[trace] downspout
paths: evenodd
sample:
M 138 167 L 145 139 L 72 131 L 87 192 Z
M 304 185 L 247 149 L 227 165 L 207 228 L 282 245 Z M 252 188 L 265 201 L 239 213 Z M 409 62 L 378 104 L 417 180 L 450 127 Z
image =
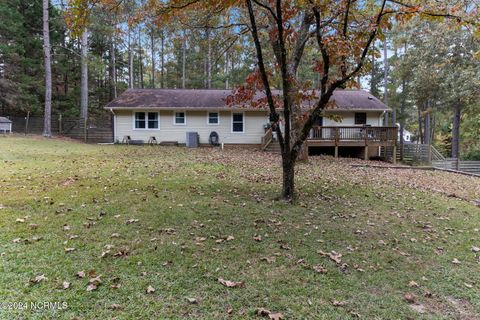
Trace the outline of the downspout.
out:
M 116 131 L 116 115 L 113 110 L 112 108 L 109 109 L 110 111 L 113 115 L 113 143 L 115 143 Z

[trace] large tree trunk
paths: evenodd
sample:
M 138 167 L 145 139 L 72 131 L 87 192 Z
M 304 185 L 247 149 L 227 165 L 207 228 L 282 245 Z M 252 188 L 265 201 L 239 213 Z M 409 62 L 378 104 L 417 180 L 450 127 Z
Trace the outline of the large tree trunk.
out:
M 282 191 L 282 198 L 288 201 L 293 200 L 295 195 L 294 181 L 295 175 L 295 160 L 292 160 L 290 155 L 284 155 L 282 161 L 283 176 Z
M 151 85 L 150 83 L 151 88 L 155 88 L 155 50 L 154 46 L 155 44 L 154 33 L 153 28 L 152 28 L 150 36 L 151 44 L 151 57 L 152 61 L 151 70 Z
M 45 82 L 45 97 L 44 118 L 44 122 L 43 137 L 51 137 L 51 105 L 52 85 L 51 62 L 50 42 L 49 29 L 49 0 L 43 0 L 43 32 L 44 42 L 43 46 L 44 52 Z
M 460 101 L 456 100 L 454 103 L 453 108 L 453 118 L 452 137 L 451 154 L 452 158 L 456 158 L 458 159 L 460 155 L 460 135 L 461 113 L 461 108 Z
M 88 55 L 88 31 L 86 28 L 83 32 L 81 39 L 81 93 L 80 114 L 83 119 L 88 119 Z

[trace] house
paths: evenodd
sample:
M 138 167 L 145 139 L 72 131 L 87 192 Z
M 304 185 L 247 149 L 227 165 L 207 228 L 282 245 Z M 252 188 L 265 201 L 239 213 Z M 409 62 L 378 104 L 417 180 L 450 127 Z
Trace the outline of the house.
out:
M 404 128 L 403 131 L 403 139 L 404 143 L 412 143 L 412 141 L 413 133 Z M 398 122 L 396 125 L 398 128 L 398 141 L 400 141 L 400 125 Z
M 11 133 L 12 131 L 12 121 L 5 117 L 0 117 L 0 133 L 4 133 L 8 132 Z
M 226 98 L 232 94 L 232 90 L 144 89 L 129 89 L 104 107 L 112 112 L 114 121 L 114 140 L 120 142 L 127 136 L 133 139 L 147 142 L 153 136 L 159 142 L 177 142 L 185 145 L 188 131 L 198 133 L 199 143 L 205 145 L 210 143 L 209 138 L 212 132 L 217 132 L 220 143 L 227 145 L 257 145 L 265 149 L 275 144 L 274 136 L 269 128 L 269 113 L 267 109 L 248 106 L 227 105 Z M 397 132 L 395 127 L 382 127 L 384 113 L 391 110 L 379 100 L 363 90 L 336 90 L 332 98 L 335 102 L 336 107 L 324 111 L 324 116 L 317 120 L 317 125 L 313 128 L 307 143 L 312 151 L 330 151 L 337 156 L 349 147 L 363 153 L 363 157 L 378 156 L 380 147 L 391 147 L 395 145 Z M 303 105 L 307 108 L 316 101 L 304 101 Z M 279 90 L 273 93 L 279 95 Z

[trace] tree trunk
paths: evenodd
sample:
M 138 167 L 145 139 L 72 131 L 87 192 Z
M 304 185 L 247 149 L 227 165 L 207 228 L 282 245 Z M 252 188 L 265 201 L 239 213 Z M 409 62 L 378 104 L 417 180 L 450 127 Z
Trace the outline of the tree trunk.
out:
M 184 90 L 186 83 L 186 43 L 186 33 L 184 30 L 183 35 L 182 54 L 182 87 Z
M 225 89 L 229 89 L 229 73 L 228 75 L 229 69 L 228 71 L 229 62 L 228 51 L 226 51 L 225 54 L 225 65 L 224 69 L 225 77 Z
M 212 50 L 210 32 L 211 32 L 210 28 L 207 27 L 207 43 L 208 47 L 207 54 L 207 88 L 211 90 L 212 84 Z
M 164 53 L 165 37 L 163 29 L 161 32 L 161 88 L 164 88 L 164 61 L 165 63 L 164 57 Z
M 430 110 L 427 109 L 427 111 L 424 118 L 425 123 L 424 126 L 424 143 L 427 144 L 431 144 L 431 139 L 430 141 L 431 133 L 431 125 L 430 127 L 431 121 L 431 115 Z
M 452 158 L 457 158 L 457 160 L 460 156 L 460 136 L 461 114 L 461 108 L 460 101 L 456 100 L 454 103 L 453 108 L 453 118 L 452 137 L 451 154 Z
M 129 75 L 128 88 L 131 89 L 134 87 L 133 70 L 133 57 L 132 46 L 131 31 L 129 27 L 128 32 L 128 71 Z
M 424 140 L 423 125 L 422 112 L 421 108 L 416 109 L 418 110 L 417 115 L 418 113 L 418 127 L 419 125 L 418 132 L 421 145 L 422 144 L 424 144 Z
M 43 46 L 44 50 L 45 84 L 45 97 L 44 118 L 44 122 L 43 137 L 51 137 L 51 103 L 52 85 L 51 62 L 50 42 L 49 29 L 49 0 L 43 0 L 43 32 L 44 42 Z
M 141 32 L 139 28 L 138 38 L 139 37 L 138 41 L 139 51 L 139 72 L 140 88 L 144 89 L 144 80 L 143 63 L 142 52 L 143 50 L 141 40 Z
M 291 160 L 291 155 L 287 155 L 283 157 L 282 163 L 283 175 L 282 194 L 282 198 L 288 201 L 292 201 L 294 199 L 295 191 L 294 185 L 295 171 L 295 160 Z
M 88 55 L 88 31 L 86 28 L 83 32 L 81 39 L 81 97 L 80 110 L 81 118 L 86 119 L 88 116 Z
M 109 78 L 110 96 L 110 100 L 116 98 L 116 60 L 115 45 L 115 41 L 113 35 L 110 40 L 110 44 L 109 65 Z
M 388 53 L 386 36 L 383 45 L 384 65 L 384 104 L 388 106 L 388 67 L 389 69 L 388 62 Z M 390 122 L 389 115 L 387 111 L 386 115 L 385 119 L 386 119 L 385 124 L 388 126 Z
M 403 154 L 404 148 L 404 139 L 405 121 L 405 117 L 406 91 L 406 80 L 402 78 L 402 94 L 401 98 L 400 115 L 400 160 L 403 161 L 404 153 Z
M 151 72 L 151 85 L 150 83 L 151 88 L 155 88 L 155 55 L 154 40 L 154 35 L 153 28 L 152 28 L 150 36 L 151 36 L 150 41 L 151 39 L 151 57 L 152 61 Z
M 373 52 L 372 53 L 372 58 L 371 75 L 370 88 L 370 92 L 373 96 L 376 92 L 375 75 L 375 56 Z M 375 45 L 373 48 L 375 49 Z M 317 74 L 320 75 L 320 73 Z

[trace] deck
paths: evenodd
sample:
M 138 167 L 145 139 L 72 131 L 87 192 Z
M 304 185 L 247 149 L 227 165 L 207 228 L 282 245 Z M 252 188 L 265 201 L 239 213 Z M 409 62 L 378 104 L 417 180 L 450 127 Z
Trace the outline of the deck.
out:
M 364 159 L 369 159 L 369 151 L 378 154 L 379 147 L 387 147 L 392 150 L 392 154 L 396 154 L 397 138 L 398 132 L 398 127 L 363 126 L 317 126 L 312 128 L 306 143 L 308 147 L 333 147 L 335 157 L 339 156 L 339 148 L 348 147 L 359 147 L 364 149 L 362 153 Z M 267 150 L 274 139 L 270 128 L 262 138 L 262 149 Z M 392 160 L 395 164 L 396 157 L 393 157 Z
M 309 147 L 365 147 L 369 146 L 376 147 L 392 147 L 396 146 L 397 138 L 397 127 L 385 127 L 363 126 L 315 126 L 311 131 L 307 143 Z

